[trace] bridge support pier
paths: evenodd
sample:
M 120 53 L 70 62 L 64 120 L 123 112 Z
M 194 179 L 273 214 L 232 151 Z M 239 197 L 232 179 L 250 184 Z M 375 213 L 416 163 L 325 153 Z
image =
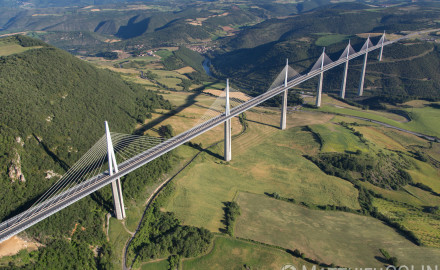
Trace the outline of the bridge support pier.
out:
M 282 107 L 281 118 L 280 128 L 281 130 L 285 130 L 286 129 L 287 113 L 287 107 L 288 91 L 287 87 L 288 75 L 288 58 L 286 61 L 286 67 L 285 76 L 284 87 L 286 87 L 285 91 L 283 93 Z
M 364 86 L 364 82 L 365 78 L 366 68 L 367 62 L 368 52 L 366 52 L 364 57 L 364 61 L 361 75 L 359 87 L 358 92 L 358 96 L 362 96 L 363 94 Z
M 319 81 L 317 91 L 316 100 L 316 104 L 315 102 L 316 107 L 320 107 L 321 105 L 322 88 L 323 84 L 323 76 L 324 72 L 323 71 L 325 56 L 325 47 L 321 56 L 321 72 L 319 77 Z
M 377 60 L 382 61 L 383 51 L 383 44 L 382 44 L 379 56 L 379 59 Z
M 226 120 L 224 125 L 225 127 L 225 131 L 224 148 L 224 157 L 225 161 L 230 161 L 231 159 L 231 120 L 229 119 L 230 120 Z
M 348 67 L 349 63 L 348 59 L 347 59 L 344 70 L 343 80 L 340 93 L 340 98 L 344 99 L 345 97 L 346 85 L 347 79 Z
M 323 80 L 323 76 L 324 72 L 321 72 L 319 76 L 319 81 L 317 90 L 316 103 L 315 102 L 316 107 L 320 107 L 321 105 L 322 92 Z
M 124 204 L 123 200 L 121 182 L 119 178 L 111 183 L 115 214 L 117 219 L 120 220 L 124 219 L 126 217 Z M 118 172 L 118 166 L 116 160 L 109 129 L 107 121 L 105 121 L 105 125 L 107 144 L 108 154 L 109 174 L 112 175 Z
M 383 51 L 385 39 L 385 30 L 384 33 L 380 41 L 381 43 L 381 48 L 378 60 L 381 61 L 382 61 Z
M 224 148 L 224 158 L 227 162 L 231 160 L 231 119 L 227 119 L 229 120 L 226 120 L 224 125 L 225 129 Z M 226 90 L 226 102 L 225 115 L 228 116 L 230 115 L 229 91 L 229 79 L 227 79 L 226 87 L 225 92 Z
M 358 92 L 358 96 L 362 96 L 363 95 L 364 85 L 366 69 L 368 54 L 368 49 L 370 41 L 370 37 L 368 37 L 366 44 L 366 51 L 365 53 L 363 66 L 361 75 L 359 87 Z

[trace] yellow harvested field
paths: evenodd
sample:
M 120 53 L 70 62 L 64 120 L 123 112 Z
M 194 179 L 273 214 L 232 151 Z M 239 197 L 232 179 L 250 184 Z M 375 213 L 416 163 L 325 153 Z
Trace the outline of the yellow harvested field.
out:
M 143 126 L 137 125 L 138 130 L 139 129 L 145 128 L 144 134 L 158 136 L 157 130 L 161 126 L 170 124 L 173 128 L 175 135 L 183 132 L 197 125 L 202 123 L 202 117 L 207 113 L 210 106 L 215 100 L 215 98 L 207 95 L 199 94 L 195 97 L 195 103 L 189 107 L 186 100 L 189 100 L 194 93 L 182 92 L 165 92 L 164 98 L 168 99 L 177 109 L 171 112 L 167 110 L 157 110 L 157 113 L 153 113 L 152 119 L 146 119 Z M 216 127 L 192 140 L 193 142 L 208 145 L 223 139 L 223 124 Z M 239 134 L 243 128 L 236 117 L 232 119 L 232 135 Z
M 239 99 L 243 101 L 247 101 L 251 98 L 243 93 L 239 92 L 230 92 L 230 98 L 235 98 Z M 202 92 L 212 95 L 217 96 L 224 96 L 224 91 L 222 90 L 210 89 L 206 89 Z
M 163 121 L 144 132 L 144 134 L 148 134 L 154 136 L 158 136 L 157 130 L 160 126 L 165 125 L 171 125 L 176 135 L 181 133 L 199 124 L 199 118 L 191 118 L 186 115 L 201 115 L 202 110 L 198 110 L 194 111 L 192 107 L 184 110 L 181 114 L 185 116 L 174 116 Z M 223 125 L 220 125 L 191 140 L 191 141 L 195 143 L 201 143 L 204 145 L 209 145 L 215 142 L 220 141 L 225 137 L 223 133 L 224 129 Z M 232 118 L 232 135 L 238 134 L 241 130 L 241 126 L 237 118 Z M 156 119 L 161 118 L 162 114 L 153 114 L 153 120 Z M 149 120 L 144 123 L 148 124 Z
M 175 71 L 180 74 L 184 74 L 191 73 L 195 71 L 192 67 L 188 66 L 182 68 L 175 70 Z

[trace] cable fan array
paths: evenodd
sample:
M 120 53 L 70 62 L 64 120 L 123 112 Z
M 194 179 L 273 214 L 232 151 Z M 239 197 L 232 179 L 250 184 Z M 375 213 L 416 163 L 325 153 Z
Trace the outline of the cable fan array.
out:
M 201 117 L 196 126 L 201 124 L 211 119 L 221 115 L 225 113 L 226 105 L 226 91 L 215 91 L 218 95 L 216 99 L 212 104 L 206 111 L 202 117 Z M 242 92 L 237 90 L 230 87 L 229 90 L 229 101 L 231 109 L 240 105 L 252 99 L 252 97 Z
M 37 214 L 41 211 L 47 208 L 55 205 L 59 202 L 77 192 L 82 188 L 80 184 L 86 181 L 108 172 L 108 153 L 106 136 L 104 134 L 55 184 L 54 184 L 28 209 L 15 218 L 11 225 L 29 217 Z M 141 136 L 117 133 L 111 133 L 114 150 L 118 163 L 122 163 L 143 152 L 163 142 L 165 138 L 146 136 Z

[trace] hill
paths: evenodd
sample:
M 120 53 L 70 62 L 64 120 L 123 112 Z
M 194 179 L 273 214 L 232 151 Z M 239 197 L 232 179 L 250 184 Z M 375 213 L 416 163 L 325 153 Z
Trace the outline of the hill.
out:
M 147 90 L 142 86 L 124 81 L 118 74 L 105 69 L 99 69 L 61 50 L 35 39 L 23 36 L 11 36 L 0 40 L 0 188 L 2 196 L 2 203 L 0 207 L 0 220 L 4 220 L 26 209 L 45 192 L 104 134 L 103 121 L 108 120 L 112 131 L 124 133 L 132 133 L 137 123 L 151 117 L 151 113 L 157 108 L 170 109 L 170 103 L 155 93 Z M 79 201 L 73 205 L 29 228 L 25 234 L 43 243 L 44 247 L 31 253 L 24 252 L 0 262 L 0 267 L 26 267 L 30 269 L 68 269 L 75 266 L 70 262 L 72 257 L 83 269 L 109 269 L 113 259 L 111 255 L 114 247 L 109 244 L 102 228 L 105 214 L 112 210 L 110 188 L 106 187 Z M 141 168 L 138 173 L 122 178 L 126 203 L 130 203 L 130 199 L 136 199 L 147 186 L 171 166 L 167 155 Z
M 169 103 L 154 93 L 146 90 L 141 86 L 125 82 L 116 74 L 107 70 L 98 69 L 65 52 L 37 40 L 22 36 L 13 36 L 0 39 L 0 47 L 9 44 L 14 44 L 18 47 L 33 47 L 27 51 L 0 57 L 0 120 L 1 124 L 0 161 L 2 168 L 0 175 L 0 183 L 4 202 L 1 207 L 0 219 L 4 219 L 26 205 L 29 199 L 33 199 L 44 191 L 57 179 L 56 174 L 62 175 L 67 168 L 79 159 L 104 132 L 103 121 L 108 120 L 113 131 L 131 133 L 137 121 L 145 119 L 150 112 L 157 108 L 169 108 Z

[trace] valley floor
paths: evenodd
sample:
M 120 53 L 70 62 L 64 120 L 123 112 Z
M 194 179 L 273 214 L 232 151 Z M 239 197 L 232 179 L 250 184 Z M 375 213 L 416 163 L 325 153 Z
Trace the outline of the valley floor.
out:
M 330 114 L 312 113 L 304 110 L 288 114 L 288 129 L 284 131 L 279 130 L 279 111 L 271 108 L 257 108 L 246 113 L 247 128 L 245 133 L 233 139 L 232 146 L 233 157 L 231 162 L 225 163 L 220 158 L 223 154 L 223 143 L 210 148 L 194 160 L 192 164 L 173 179 L 175 189 L 163 210 L 174 212 L 184 224 L 208 228 L 211 232 L 220 233 L 224 230 L 224 202 L 235 200 L 242 210 L 235 227 L 235 239 L 216 238 L 213 251 L 197 259 L 183 259 L 183 268 L 194 269 L 202 265 L 208 269 L 214 269 L 228 245 L 239 246 L 232 249 L 238 260 L 227 260 L 233 269 L 252 264 L 258 269 L 280 269 L 285 264 L 277 263 L 264 268 L 257 251 L 253 257 L 249 247 L 239 243 L 238 237 L 251 240 L 264 249 L 264 244 L 291 250 L 297 249 L 307 257 L 321 263 L 339 265 L 346 267 L 379 267 L 386 264 L 380 248 L 399 258 L 399 263 L 416 265 L 433 264 L 440 258 L 439 218 L 438 214 L 426 214 L 423 207 L 440 205 L 440 196 L 413 186 L 407 185 L 398 190 L 390 190 L 378 187 L 367 182 L 359 182 L 362 186 L 386 198 L 387 206 L 379 205 L 380 199 L 374 198 L 374 204 L 380 212 L 414 233 L 426 247 L 420 247 L 408 240 L 387 224 L 373 217 L 352 213 L 311 209 L 309 205 L 332 205 L 360 211 L 358 191 L 350 182 L 325 173 L 304 156 L 322 153 L 354 153 L 359 150 L 373 156 L 379 153 L 402 153 L 415 165 L 408 169 L 415 183 L 424 183 L 438 192 L 440 169 L 434 165 L 414 159 L 410 154 L 413 149 L 421 149 L 429 156 L 435 159 L 438 143 L 431 143 L 416 136 L 368 122 Z M 204 145 L 222 140 L 223 133 L 220 129 L 209 135 L 203 135 L 193 141 Z M 391 113 L 370 111 L 365 116 L 379 117 L 395 122 L 404 120 Z M 177 105 L 182 103 L 190 93 L 168 92 L 168 97 Z M 166 260 L 142 264 L 142 269 L 167 269 Z M 340 121 L 360 123 L 354 129 L 362 134 L 366 141 L 362 141 L 354 132 L 340 125 Z M 295 198 L 296 204 L 276 200 L 265 195 L 276 192 L 287 198 Z M 325 96 L 323 112 L 329 112 L 326 108 L 340 106 L 340 102 Z M 179 114 L 165 120 L 180 128 Z M 413 216 L 402 210 L 393 210 L 398 206 L 414 208 Z M 199 113 L 189 107 L 178 113 L 188 115 L 191 111 L 195 117 Z M 300 264 L 305 262 L 283 252 L 291 261 Z M 239 121 L 233 123 L 234 134 L 239 134 Z M 357 114 L 364 114 L 362 110 L 349 108 Z M 424 126 L 419 132 L 435 128 L 431 126 Z M 200 96 L 198 102 L 206 102 L 210 100 Z M 410 127 L 424 124 L 411 123 Z M 278 255 L 272 255 L 275 262 Z

